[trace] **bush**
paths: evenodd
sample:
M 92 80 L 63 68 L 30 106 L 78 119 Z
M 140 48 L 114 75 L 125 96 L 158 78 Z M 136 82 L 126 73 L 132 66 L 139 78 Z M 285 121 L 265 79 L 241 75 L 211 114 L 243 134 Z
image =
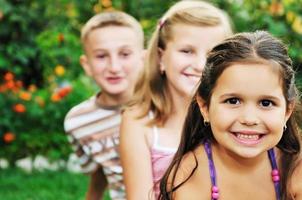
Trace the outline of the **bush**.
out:
M 265 30 L 282 39 L 288 45 L 289 49 L 289 53 L 294 62 L 294 66 L 298 71 L 302 71 L 302 54 L 299 52 L 302 52 L 302 13 L 301 0 L 285 0 L 281 1 L 273 0 L 264 0 L 260 1 L 248 0 L 243 1 L 235 0 L 222 1 L 220 0 L 214 0 L 218 5 L 226 10 L 226 11 L 231 17 L 234 23 L 235 29 L 238 32 L 246 31 Z
M 72 82 L 59 82 L 62 77 L 54 76 L 49 82 L 49 87 L 37 89 L 36 85 L 31 85 L 27 88 L 22 86 L 22 81 L 16 80 L 13 74 L 9 72 L 4 75 L 0 89 L 0 98 L 3 99 L 0 104 L 3 109 L 0 110 L 0 115 L 5 117 L 0 122 L 1 131 L 0 134 L 0 145 L 4 147 L 0 153 L 0 157 L 6 157 L 12 165 L 16 159 L 22 158 L 28 156 L 44 155 L 51 159 L 67 159 L 70 151 L 63 128 L 63 124 L 64 116 L 71 107 L 81 101 L 87 98 L 93 93 L 94 87 L 87 87 L 91 85 L 87 79 L 83 77 Z M 77 88 L 75 91 L 73 88 Z
M 0 157 L 7 158 L 12 165 L 17 159 L 29 156 L 33 157 L 38 154 L 46 156 L 50 159 L 66 159 L 71 151 L 63 129 L 63 120 L 67 112 L 71 107 L 87 98 L 95 91 L 88 79 L 83 77 L 83 72 L 78 61 L 82 52 L 79 37 L 81 24 L 94 14 L 93 6 L 99 5 L 98 0 L 83 4 L 80 0 L 72 1 L 58 0 L 54 1 L 50 0 L 38 1 L 0 0 L 0 98 L 1 114 L 0 127 L 0 142 L 1 148 Z

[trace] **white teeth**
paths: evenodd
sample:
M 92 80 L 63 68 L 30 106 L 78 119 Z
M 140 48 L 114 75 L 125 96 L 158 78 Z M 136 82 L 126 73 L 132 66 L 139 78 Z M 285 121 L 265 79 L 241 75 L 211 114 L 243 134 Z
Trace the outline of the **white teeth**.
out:
M 241 134 L 237 133 L 236 136 L 236 137 L 240 139 L 251 140 L 258 140 L 259 139 L 259 135 L 251 135 Z

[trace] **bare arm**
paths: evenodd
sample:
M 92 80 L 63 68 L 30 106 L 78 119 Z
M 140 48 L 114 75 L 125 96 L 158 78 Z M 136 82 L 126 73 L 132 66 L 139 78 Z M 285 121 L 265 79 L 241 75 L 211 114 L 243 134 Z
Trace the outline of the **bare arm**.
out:
M 98 167 L 98 169 L 90 175 L 90 180 L 88 190 L 86 196 L 86 200 L 101 200 L 104 194 L 105 188 L 106 190 L 107 182 L 106 177 L 103 171 L 102 167 Z
M 136 119 L 136 115 L 134 110 L 126 110 L 122 116 L 120 144 L 121 160 L 123 169 L 124 177 L 124 181 L 126 189 L 126 194 L 127 200 L 151 200 L 155 199 L 153 192 L 153 186 L 152 169 L 151 158 L 149 148 L 147 143 L 145 134 L 148 129 L 144 124 L 143 119 Z
M 294 171 L 292 178 L 292 184 L 291 182 L 293 192 L 295 197 L 295 200 L 302 200 L 302 161 L 301 159 L 298 165 Z

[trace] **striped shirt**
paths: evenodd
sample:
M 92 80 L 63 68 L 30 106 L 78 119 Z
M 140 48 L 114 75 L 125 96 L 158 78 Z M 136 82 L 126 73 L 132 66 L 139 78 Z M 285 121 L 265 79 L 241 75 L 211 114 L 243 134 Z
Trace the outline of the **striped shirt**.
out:
M 97 166 L 101 165 L 107 178 L 109 192 L 112 200 L 125 199 L 124 187 L 122 177 L 122 168 L 120 162 L 118 149 L 119 139 L 119 127 L 121 120 L 120 107 L 103 107 L 97 103 L 97 95 L 96 95 L 74 107 L 69 111 L 65 118 L 64 124 L 64 128 L 79 160 L 83 173 L 90 173 L 96 170 Z

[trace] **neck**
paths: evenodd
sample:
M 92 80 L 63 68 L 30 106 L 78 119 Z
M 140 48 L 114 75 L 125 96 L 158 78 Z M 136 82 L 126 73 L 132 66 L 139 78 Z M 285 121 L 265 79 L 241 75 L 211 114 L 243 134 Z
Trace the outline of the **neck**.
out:
M 172 115 L 175 115 L 186 116 L 189 105 L 191 98 L 192 97 L 182 96 L 176 96 L 176 98 L 174 94 L 174 97 L 172 93 Z
M 172 112 L 168 118 L 164 125 L 164 127 L 168 128 L 179 133 L 180 136 L 182 129 L 187 112 L 189 102 L 188 98 L 180 97 L 174 98 L 176 97 L 172 97 Z
M 110 106 L 108 107 L 114 106 L 118 106 L 122 105 L 126 103 L 130 100 L 130 95 L 124 93 L 124 94 L 111 95 L 107 93 L 103 92 L 101 92 L 97 99 L 98 104 L 102 105 L 103 106 Z

